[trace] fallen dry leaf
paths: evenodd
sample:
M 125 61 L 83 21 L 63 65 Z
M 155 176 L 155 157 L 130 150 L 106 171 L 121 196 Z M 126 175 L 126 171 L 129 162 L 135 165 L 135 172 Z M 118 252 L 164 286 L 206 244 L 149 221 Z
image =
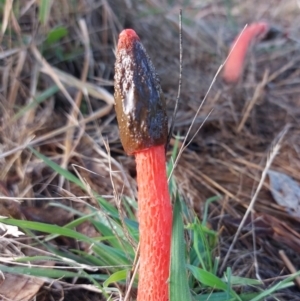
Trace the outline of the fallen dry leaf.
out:
M 37 293 L 41 287 L 45 282 L 41 279 L 27 276 L 23 275 L 16 275 L 7 273 L 3 273 L 5 278 L 0 280 L 0 299 L 3 300 L 24 301 L 31 300 Z
M 300 185 L 290 177 L 283 173 L 271 170 L 269 170 L 268 173 L 270 181 L 271 191 L 273 197 L 276 202 L 280 205 L 286 208 L 287 212 L 292 216 L 300 218 Z

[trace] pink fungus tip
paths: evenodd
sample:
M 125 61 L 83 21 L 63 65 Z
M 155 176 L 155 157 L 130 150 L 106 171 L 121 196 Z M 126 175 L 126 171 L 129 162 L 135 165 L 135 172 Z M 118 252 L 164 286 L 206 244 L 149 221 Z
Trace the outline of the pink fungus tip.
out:
M 246 55 L 252 43 L 256 41 L 261 40 L 267 33 L 269 29 L 269 25 L 264 22 L 258 22 L 250 25 L 241 33 L 236 37 L 231 47 L 229 56 L 226 62 L 224 67 L 222 76 L 225 82 L 230 83 L 236 83 L 241 77 L 243 70 L 245 62 Z
M 138 36 L 134 30 L 132 29 L 124 29 L 119 35 L 118 46 L 118 50 L 122 49 L 126 49 L 130 48 L 133 43 L 140 40 Z

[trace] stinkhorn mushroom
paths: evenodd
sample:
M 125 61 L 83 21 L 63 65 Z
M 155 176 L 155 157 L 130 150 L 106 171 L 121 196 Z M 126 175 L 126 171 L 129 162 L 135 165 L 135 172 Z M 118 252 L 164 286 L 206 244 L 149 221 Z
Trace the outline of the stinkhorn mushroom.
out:
M 172 208 L 168 188 L 166 169 L 165 146 L 168 134 L 168 127 L 165 101 L 158 78 L 152 63 L 135 31 L 127 28 L 120 33 L 117 49 L 115 69 L 115 106 L 122 145 L 126 153 L 135 155 L 136 163 L 138 191 L 138 215 L 140 239 L 140 261 L 138 291 L 137 301 L 168 301 L 168 286 L 172 223 Z
M 254 23 L 248 26 L 242 33 L 237 36 L 232 45 L 230 50 L 229 55 L 224 67 L 222 77 L 226 83 L 236 83 L 240 78 L 242 74 L 244 66 L 244 63 L 247 51 L 253 41 L 258 40 L 263 38 L 267 32 L 269 28 L 268 24 L 264 22 L 257 22 L 259 23 Z

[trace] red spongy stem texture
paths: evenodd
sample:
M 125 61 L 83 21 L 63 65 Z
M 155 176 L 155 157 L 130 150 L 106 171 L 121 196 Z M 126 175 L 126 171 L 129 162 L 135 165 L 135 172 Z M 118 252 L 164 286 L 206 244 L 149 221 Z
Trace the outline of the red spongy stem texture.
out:
M 248 50 L 250 46 L 253 41 L 258 40 L 264 37 L 267 32 L 269 28 L 268 24 L 264 22 L 257 22 L 259 23 L 254 23 L 250 25 L 240 34 L 236 38 L 230 50 L 230 54 L 226 62 L 224 67 L 222 76 L 225 82 L 230 83 L 236 83 L 240 78 L 242 74 L 246 55 Z
M 138 291 L 138 301 L 168 301 L 168 283 L 170 263 L 171 234 L 172 228 L 172 210 L 168 188 L 165 160 L 165 147 L 162 145 L 153 147 L 143 151 L 135 153 L 136 160 L 138 191 L 138 214 L 140 238 L 140 261 Z

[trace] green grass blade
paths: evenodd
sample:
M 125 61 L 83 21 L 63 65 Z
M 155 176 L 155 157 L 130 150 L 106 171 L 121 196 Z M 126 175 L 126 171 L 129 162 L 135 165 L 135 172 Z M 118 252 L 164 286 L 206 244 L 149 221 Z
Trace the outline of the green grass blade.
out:
M 206 226 L 207 222 L 208 214 L 209 205 L 213 202 L 220 200 L 221 197 L 219 196 L 214 196 L 206 200 L 204 208 L 203 216 L 202 221 L 202 225 L 205 226 Z
M 283 280 L 278 283 L 270 288 L 265 290 L 259 294 L 259 295 L 252 299 L 250 300 L 253 301 L 259 301 L 264 299 L 264 298 L 269 296 L 275 292 L 279 290 L 293 286 L 294 286 L 294 282 L 293 281 L 296 277 L 300 275 L 300 271 L 298 271 L 298 272 Z
M 171 247 L 171 256 L 170 279 L 170 286 L 169 291 L 170 297 L 170 301 L 192 301 L 191 297 L 188 284 L 188 279 L 185 260 L 185 251 L 184 230 L 182 218 L 181 213 L 181 207 L 179 197 L 177 194 L 174 207 L 173 220 L 172 240 Z
M 125 281 L 128 273 L 128 270 L 126 269 L 122 270 L 121 270 L 114 273 L 103 283 L 103 287 L 105 287 L 109 286 L 109 285 L 117 282 L 118 283 L 122 282 L 120 281 Z
M 68 31 L 66 27 L 64 26 L 58 26 L 52 29 L 51 29 L 47 35 L 46 41 L 44 42 L 49 45 L 53 44 L 57 42 L 67 35 L 68 33 Z
M 226 291 L 227 289 L 227 284 L 220 279 L 216 276 L 209 272 L 199 268 L 198 267 L 187 264 L 188 269 L 192 272 L 193 276 L 201 283 L 204 285 L 220 290 Z
M 52 1 L 53 0 L 40 0 L 39 11 L 39 21 L 44 25 L 46 24 L 49 18 L 50 12 Z
M 84 251 L 79 250 L 75 249 L 77 250 L 70 250 L 75 254 L 76 254 L 81 261 L 84 260 L 90 265 L 95 266 L 100 266 L 102 267 L 106 265 L 105 261 L 104 261 L 100 258 L 94 255 L 95 254 L 90 254 Z M 106 280 L 108 278 L 108 274 L 107 276 Z
M 229 297 L 228 298 L 227 293 L 223 292 L 218 292 L 216 293 L 202 294 L 195 297 L 195 301 L 235 301 L 237 300 L 233 297 Z
M 42 160 L 50 167 L 59 174 L 63 176 L 64 176 L 64 178 L 75 184 L 84 190 L 86 190 L 86 188 L 84 184 L 74 175 L 70 172 L 68 170 L 64 169 L 60 166 L 45 156 L 34 149 L 33 147 L 29 146 L 28 147 L 34 154 L 34 155 Z
M 215 257 L 214 260 L 214 264 L 213 268 L 212 273 L 216 275 L 219 267 L 220 257 Z
M 226 292 L 229 297 L 231 294 L 231 278 L 232 274 L 231 272 L 231 268 L 228 267 L 226 271 L 226 276 L 227 280 L 226 285 L 227 283 L 227 288 Z
M 33 147 L 29 146 L 28 147 L 36 156 L 42 160 L 51 168 L 66 179 L 75 184 L 85 191 L 87 190 L 87 189 L 84 184 L 77 177 L 67 170 L 62 168 L 57 164 L 42 154 L 37 151 L 33 148 Z M 106 210 L 112 217 L 119 218 L 118 214 L 118 210 L 111 204 L 105 200 L 105 199 L 98 195 L 94 192 L 92 192 L 96 200 L 102 208 Z
M 206 265 L 202 256 L 204 253 L 206 241 L 201 234 L 201 229 L 199 232 L 199 227 L 197 227 L 197 219 L 194 223 L 193 228 L 193 246 L 196 253 L 201 264 L 202 269 L 207 270 Z M 198 247 L 201 245 L 202 252 L 200 252 L 200 248 Z M 199 235 L 200 234 L 201 239 L 199 242 Z
M 192 248 L 190 251 L 190 264 L 196 266 L 200 264 L 202 269 L 207 270 L 205 271 L 213 272 L 215 267 L 214 268 L 215 263 L 212 255 L 213 251 L 217 245 L 217 233 L 214 231 L 209 229 L 204 225 L 200 222 L 198 218 L 194 218 L 193 223 L 189 223 L 185 228 L 191 230 L 192 244 Z M 215 272 L 212 274 L 216 274 Z
M 238 300 L 234 297 L 228 297 L 226 292 L 212 292 L 210 293 L 206 293 L 195 296 L 194 295 L 194 300 L 197 301 L 235 301 Z M 250 301 L 259 294 L 257 293 L 247 293 L 240 295 L 241 300 L 244 301 Z
M 122 250 L 114 248 L 108 245 L 101 243 L 95 243 L 92 249 L 96 255 L 104 261 L 106 266 L 121 266 L 119 265 L 127 266 L 131 266 L 132 260 L 133 262 L 133 257 L 131 258 L 127 258 Z
M 23 275 L 23 274 L 40 277 L 48 277 L 54 279 L 56 279 L 66 277 L 77 277 L 90 279 L 91 277 L 86 274 L 87 273 L 75 272 L 67 271 L 64 269 L 59 269 L 40 267 L 41 268 L 35 267 L 19 267 L 13 266 L 15 267 L 10 267 L 2 265 L 0 265 L 0 269 L 2 272 L 6 272 Z
M 71 229 L 66 228 L 55 225 L 48 224 L 37 222 L 28 221 L 24 220 L 20 220 L 4 218 L 5 219 L 0 219 L 0 222 L 5 224 L 12 225 L 19 227 L 23 229 L 28 229 L 37 231 L 51 234 L 55 234 L 72 238 L 89 243 L 93 243 L 94 241 L 90 238 L 86 236 Z
M 15 262 L 21 262 L 19 263 L 26 262 L 30 262 L 32 263 L 36 261 L 48 261 L 57 262 L 61 263 L 62 261 L 62 260 L 57 258 L 53 256 L 23 256 L 25 257 L 20 257 L 15 259 Z
M 235 291 L 230 288 L 230 283 L 226 283 L 219 278 L 213 274 L 209 272 L 192 265 L 187 265 L 188 269 L 192 272 L 193 276 L 201 283 L 206 286 L 210 287 L 214 289 L 221 290 L 227 292 L 227 300 L 231 296 L 235 298 L 237 300 L 242 301 L 240 297 L 235 293 Z
M 259 285 L 263 284 L 262 281 L 255 279 L 245 278 L 231 275 L 231 281 L 230 281 L 232 285 L 246 286 L 250 286 Z
M 51 87 L 44 91 L 33 99 L 35 100 L 26 105 L 22 108 L 12 117 L 12 121 L 14 121 L 18 119 L 25 114 L 25 113 L 34 108 L 39 104 L 46 100 L 50 97 L 57 93 L 59 90 L 59 88 L 55 85 Z

